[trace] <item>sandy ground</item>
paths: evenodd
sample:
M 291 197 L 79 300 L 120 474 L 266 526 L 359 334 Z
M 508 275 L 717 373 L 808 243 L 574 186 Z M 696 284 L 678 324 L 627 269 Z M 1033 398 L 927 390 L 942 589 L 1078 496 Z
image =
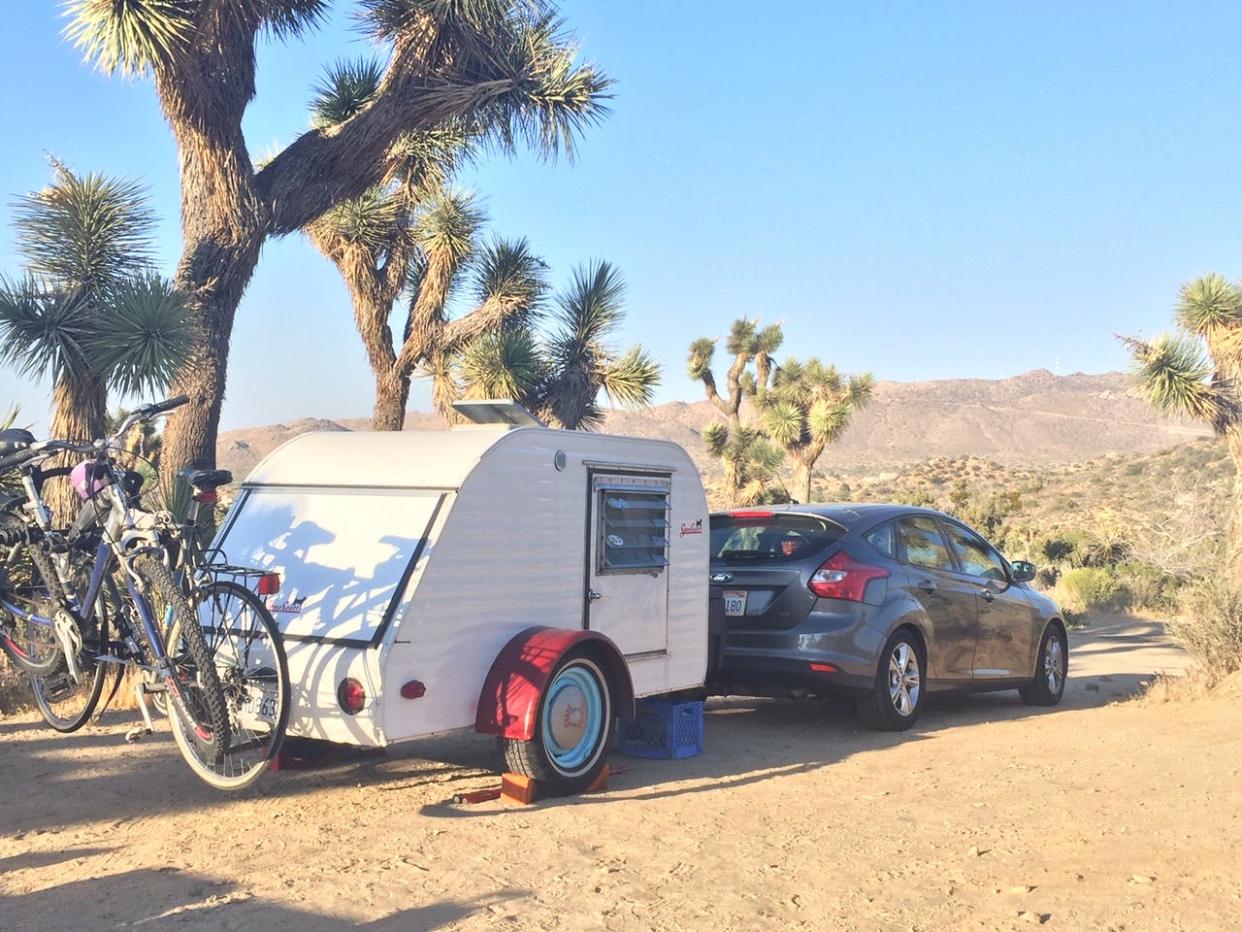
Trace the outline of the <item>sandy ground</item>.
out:
M 704 755 L 684 762 L 619 761 L 632 767 L 603 794 L 515 809 L 496 803 L 455 807 L 452 793 L 495 784 L 493 744 L 474 735 L 419 743 L 383 758 L 322 771 L 273 774 L 245 799 L 223 798 L 197 783 L 181 763 L 167 734 L 130 747 L 121 740 L 128 718 L 116 714 L 77 736 L 58 737 L 30 719 L 0 723 L 0 767 L 6 799 L 0 814 L 0 929 L 147 927 L 366 929 L 758 929 L 1242 929 L 1242 721 L 1236 704 L 1218 699 L 1164 705 L 1125 701 L 1151 674 L 1183 666 L 1154 623 L 1107 618 L 1076 634 L 1070 691 L 1058 710 L 1029 710 L 1012 693 L 936 701 L 913 732 L 895 737 L 862 730 L 849 713 L 829 704 L 736 699 L 709 703 Z

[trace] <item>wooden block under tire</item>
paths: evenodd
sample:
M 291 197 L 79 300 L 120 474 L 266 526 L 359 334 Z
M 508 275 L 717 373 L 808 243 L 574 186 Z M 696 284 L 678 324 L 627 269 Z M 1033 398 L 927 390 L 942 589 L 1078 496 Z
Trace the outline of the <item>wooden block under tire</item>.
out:
M 538 786 L 535 780 L 526 776 L 508 772 L 502 774 L 501 793 L 501 800 L 527 806 L 538 799 Z

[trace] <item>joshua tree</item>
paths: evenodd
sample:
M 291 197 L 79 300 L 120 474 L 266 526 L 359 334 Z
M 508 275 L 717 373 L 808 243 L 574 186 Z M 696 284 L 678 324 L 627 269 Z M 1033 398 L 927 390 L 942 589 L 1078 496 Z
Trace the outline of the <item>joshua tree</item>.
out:
M 544 294 L 543 262 L 531 253 L 525 241 L 495 240 L 481 247 L 477 239 L 483 216 L 470 197 L 438 189 L 417 195 L 407 190 L 377 190 L 333 208 L 309 229 L 316 246 L 334 262 L 350 290 L 356 321 L 375 379 L 374 430 L 401 430 L 412 376 L 419 370 L 433 376 L 437 406 L 448 414 L 456 392 L 445 363 L 473 340 L 510 320 L 532 312 Z M 474 309 L 452 320 L 447 309 L 450 295 L 468 284 Z M 395 302 L 403 293 L 408 295 L 405 322 L 397 337 L 389 323 Z
M 571 285 L 556 297 L 553 333 L 543 338 L 535 330 L 533 315 L 512 320 L 473 342 L 462 354 L 458 368 L 462 393 L 469 397 L 514 397 L 550 424 L 568 429 L 595 429 L 604 416 L 597 403 L 601 390 L 613 403 L 632 408 L 648 405 L 661 377 L 660 369 L 644 348 L 636 345 L 620 354 L 606 341 L 624 319 L 624 283 L 618 271 L 607 262 L 596 262 L 575 270 Z
M 256 172 L 242 130 L 243 115 L 255 92 L 256 42 L 263 33 L 291 40 L 320 24 L 330 4 L 325 0 L 67 0 L 67 36 L 103 71 L 127 76 L 152 75 L 162 108 L 180 150 L 184 250 L 175 283 L 191 300 L 200 333 L 190 360 L 180 371 L 175 388 L 193 399 L 167 426 L 162 469 L 167 477 L 188 462 L 212 463 L 225 382 L 228 349 L 235 311 L 255 268 L 264 239 L 303 230 L 336 205 L 383 185 L 401 172 L 404 143 L 414 134 L 462 120 L 486 133 L 494 144 L 509 150 L 522 138 L 544 153 L 571 152 L 576 133 L 602 115 L 609 81 L 591 65 L 577 65 L 554 8 L 543 0 L 357 0 L 358 14 L 371 36 L 389 50 L 373 94 L 348 118 L 310 129 Z
M 1230 509 L 1230 529 L 1227 561 L 1229 573 L 1234 580 L 1242 579 L 1242 288 L 1213 273 L 1183 286 L 1175 312 L 1178 333 L 1159 336 L 1149 341 L 1123 337 L 1135 360 L 1135 381 L 1140 393 L 1155 407 L 1164 412 L 1181 414 L 1210 423 L 1225 443 L 1235 467 L 1234 493 Z
M 49 377 L 54 385 L 50 436 L 67 439 L 94 439 L 105 434 L 108 390 L 129 394 L 162 390 L 187 355 L 192 335 L 192 320 L 182 298 L 149 269 L 152 215 L 138 186 L 95 174 L 79 175 L 54 162 L 54 184 L 14 202 L 19 252 L 28 260 L 25 275 L 17 280 L 0 279 L 0 357 L 30 377 Z
M 767 502 L 784 502 L 790 500 L 787 493 L 773 491 L 772 483 L 779 480 L 779 471 L 784 461 L 784 452 L 772 444 L 752 425 L 740 425 L 731 431 L 724 423 L 717 422 L 707 426 L 702 435 L 710 455 L 722 461 L 731 472 L 733 485 L 727 485 L 724 489 L 728 499 L 726 503 L 729 507 Z
M 152 216 L 137 185 L 94 174 L 79 176 L 57 163 L 53 185 L 15 201 L 18 250 L 27 260 L 26 274 L 21 279 L 0 281 L 0 355 L 31 377 L 50 376 L 53 382 L 52 436 L 74 439 L 94 439 L 105 432 L 108 388 L 128 393 L 160 390 L 187 356 L 192 321 L 181 297 L 149 269 Z
M 827 445 L 838 440 L 847 428 L 854 412 L 868 404 L 873 394 L 873 379 L 870 373 L 845 378 L 833 365 L 825 365 L 814 357 L 803 363 L 791 357 L 775 369 L 769 388 L 759 393 L 757 400 L 765 433 L 795 460 L 795 492 L 804 503 L 811 500 L 812 470 Z
M 756 322 L 743 318 L 733 323 L 725 348 L 733 358 L 725 377 L 724 394 L 721 394 L 711 368 L 717 341 L 710 338 L 699 338 L 690 345 L 688 372 L 692 378 L 703 382 L 707 398 L 727 420 L 723 434 L 713 428 L 713 437 L 703 436 L 712 455 L 720 459 L 724 467 L 724 489 L 728 505 L 739 504 L 742 488 L 755 480 L 747 480 L 744 474 L 747 458 L 757 457 L 756 462 L 770 460 L 770 451 L 759 450 L 754 444 L 764 442 L 758 437 L 741 438 L 738 433 L 742 425 L 740 411 L 744 397 L 753 396 L 766 389 L 772 369 L 772 356 L 782 343 L 783 336 L 779 323 L 760 329 Z M 747 368 L 754 363 L 753 374 Z M 731 435 L 740 442 L 730 442 Z

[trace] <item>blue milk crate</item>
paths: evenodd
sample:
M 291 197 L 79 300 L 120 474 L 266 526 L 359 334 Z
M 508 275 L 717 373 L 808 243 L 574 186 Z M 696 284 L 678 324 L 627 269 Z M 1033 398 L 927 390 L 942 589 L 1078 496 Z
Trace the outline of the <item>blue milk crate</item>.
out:
M 701 754 L 703 741 L 703 702 L 660 699 L 644 699 L 636 703 L 636 716 L 633 720 L 619 719 L 616 740 L 616 752 L 623 756 L 668 760 L 689 758 Z

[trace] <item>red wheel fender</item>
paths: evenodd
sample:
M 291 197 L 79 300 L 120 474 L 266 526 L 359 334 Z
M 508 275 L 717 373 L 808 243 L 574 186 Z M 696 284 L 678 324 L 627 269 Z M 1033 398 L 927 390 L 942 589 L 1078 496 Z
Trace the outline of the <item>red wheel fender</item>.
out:
M 597 632 L 532 626 L 513 637 L 495 659 L 484 683 L 479 699 L 475 727 L 477 732 L 528 741 L 534 737 L 539 702 L 553 670 L 567 652 L 581 644 L 590 644 L 608 680 L 617 716 L 631 719 L 634 714 L 633 686 L 628 668 L 620 651 L 610 639 Z

